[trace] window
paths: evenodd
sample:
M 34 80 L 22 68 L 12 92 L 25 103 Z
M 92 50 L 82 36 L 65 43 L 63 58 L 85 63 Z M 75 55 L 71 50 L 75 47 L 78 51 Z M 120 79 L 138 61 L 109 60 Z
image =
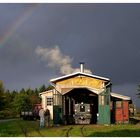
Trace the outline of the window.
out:
M 121 108 L 122 106 L 122 102 L 120 101 L 116 101 L 116 108 Z
M 51 97 L 47 97 L 47 106 L 52 106 L 53 104 L 53 98 Z

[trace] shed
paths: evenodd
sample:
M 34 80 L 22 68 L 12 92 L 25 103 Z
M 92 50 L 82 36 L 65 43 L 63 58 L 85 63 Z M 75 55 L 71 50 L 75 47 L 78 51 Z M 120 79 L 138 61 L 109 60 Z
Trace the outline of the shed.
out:
M 129 123 L 129 104 L 132 103 L 131 99 L 130 97 L 115 93 L 111 93 L 111 122 L 114 123 Z

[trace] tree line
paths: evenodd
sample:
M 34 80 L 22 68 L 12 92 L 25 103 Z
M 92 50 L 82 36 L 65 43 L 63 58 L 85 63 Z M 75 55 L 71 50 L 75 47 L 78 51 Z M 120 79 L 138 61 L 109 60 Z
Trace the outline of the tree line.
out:
M 52 86 L 49 85 L 47 88 L 45 85 L 43 85 L 38 88 L 33 89 L 29 88 L 25 89 L 23 88 L 20 90 L 19 91 L 15 90 L 11 91 L 4 88 L 4 85 L 2 81 L 0 81 L 0 119 L 7 118 L 9 118 L 19 116 L 21 110 L 29 110 L 33 108 L 34 104 L 42 103 L 41 102 L 41 98 L 39 97 L 39 93 L 44 91 L 52 89 Z

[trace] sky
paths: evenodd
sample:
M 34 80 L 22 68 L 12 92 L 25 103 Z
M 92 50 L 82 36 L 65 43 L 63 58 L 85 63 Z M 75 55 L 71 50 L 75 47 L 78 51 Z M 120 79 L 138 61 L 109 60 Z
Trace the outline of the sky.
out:
M 92 74 L 109 78 L 112 83 L 112 91 L 118 93 L 131 97 L 134 103 L 138 106 L 140 106 L 139 100 L 136 95 L 137 91 L 137 86 L 140 82 L 140 8 L 140 4 L 97 4 L 93 3 L 75 4 L 63 4 L 61 3 L 57 4 L 53 3 L 37 4 L 16 3 L 8 4 L 1 3 L 0 6 L 0 80 L 2 80 L 6 89 L 13 90 L 19 90 L 22 88 L 37 88 L 44 84 L 47 86 L 49 84 L 49 80 L 78 70 L 80 61 L 85 62 L 85 69 Z

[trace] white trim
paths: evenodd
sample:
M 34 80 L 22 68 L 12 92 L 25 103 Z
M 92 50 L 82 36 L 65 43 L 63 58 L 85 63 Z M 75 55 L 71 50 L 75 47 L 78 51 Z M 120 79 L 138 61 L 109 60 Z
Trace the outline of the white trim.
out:
M 70 86 L 68 87 L 61 87 L 61 89 L 64 88 L 72 88 L 70 90 L 63 93 L 63 95 L 68 93 L 69 92 L 74 89 L 81 88 L 82 89 L 83 88 L 91 91 L 92 92 L 93 92 L 98 95 L 99 94 L 105 89 L 96 89 L 92 88 L 85 86 L 87 87 L 83 86 Z
M 63 93 L 61 93 L 62 95 L 66 94 L 74 89 L 75 88 L 71 89 Z
M 88 87 L 89 90 L 97 94 L 98 95 L 104 91 L 104 89 L 102 88 L 98 90 L 97 89 L 89 88 Z
M 89 86 L 85 86 L 81 85 L 80 86 L 76 85 L 78 86 L 71 85 L 73 86 L 69 85 L 63 86 L 64 85 L 60 86 L 62 85 L 58 86 L 61 88 L 74 88 L 72 89 L 77 88 L 82 88 L 93 89 L 97 91 L 103 88 L 93 88 Z
M 54 82 L 58 80 L 59 80 L 73 76 L 79 74 L 91 77 L 100 79 L 108 81 L 110 81 L 110 79 L 108 78 L 103 77 L 95 75 L 93 75 L 85 73 L 80 72 L 76 72 L 71 74 L 66 75 L 56 78 L 50 80 L 50 82 Z
M 116 93 L 111 93 L 111 96 L 114 97 L 119 98 L 125 100 L 130 100 L 132 99 L 128 96 L 126 96 Z

